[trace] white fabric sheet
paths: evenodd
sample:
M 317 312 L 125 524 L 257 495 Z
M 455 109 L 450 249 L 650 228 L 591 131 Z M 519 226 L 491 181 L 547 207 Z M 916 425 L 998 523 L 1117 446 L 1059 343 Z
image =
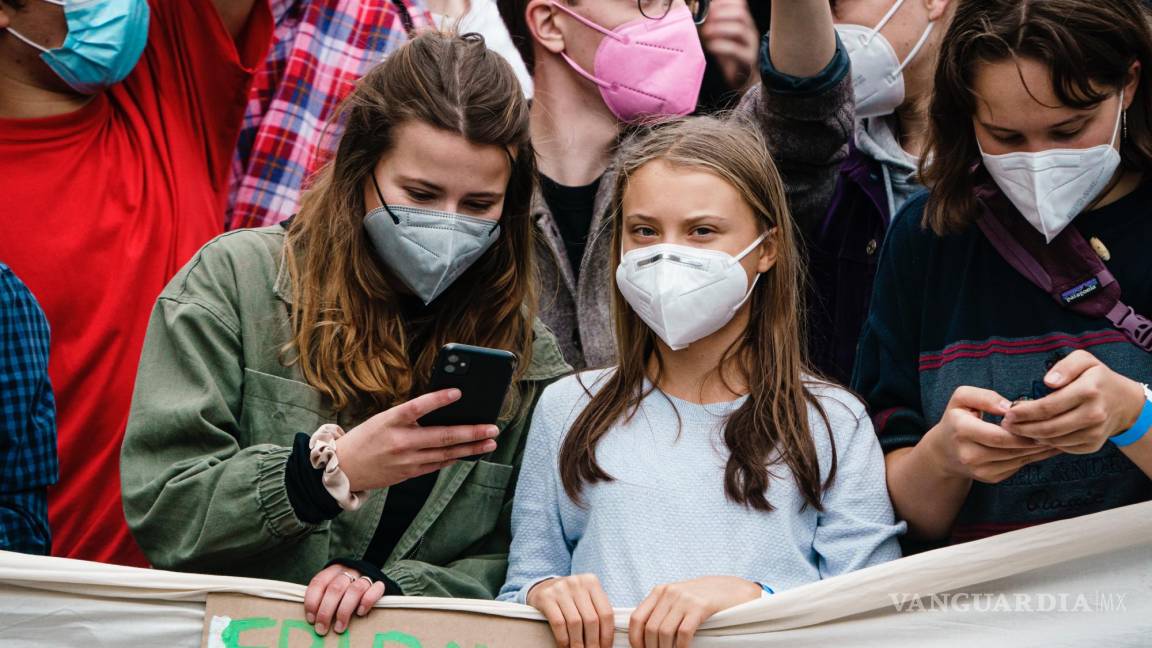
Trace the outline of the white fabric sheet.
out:
M 913 556 L 785 592 L 722 612 L 706 623 L 695 644 L 700 647 L 869 645 L 888 646 L 1152 646 L 1152 501 Z M 0 552 L 0 647 L 76 646 L 85 648 L 137 646 L 199 646 L 207 592 L 233 592 L 297 602 L 303 601 L 304 586 L 275 581 L 168 572 Z M 513 604 L 459 599 L 384 597 L 379 606 L 467 611 L 513 618 L 540 619 L 533 609 Z M 630 610 L 617 610 L 617 646 L 627 646 L 626 626 Z

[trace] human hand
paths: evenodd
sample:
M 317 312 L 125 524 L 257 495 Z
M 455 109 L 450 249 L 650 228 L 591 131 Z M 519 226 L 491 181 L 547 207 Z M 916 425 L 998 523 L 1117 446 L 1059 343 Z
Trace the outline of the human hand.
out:
M 613 645 L 614 625 L 613 609 L 596 576 L 591 574 L 553 578 L 539 583 L 530 590 L 526 599 L 528 604 L 538 609 L 546 618 L 553 632 L 557 645 L 562 648 L 609 648 Z
M 1047 459 L 1060 453 L 1059 449 L 1044 445 L 1031 438 L 1016 435 L 1000 426 L 983 420 L 983 414 L 1005 416 L 1013 405 L 994 391 L 971 387 L 959 387 L 954 393 L 939 423 L 926 434 L 923 441 L 936 468 L 949 475 L 994 484 L 1009 478 L 1027 464 Z
M 745 0 L 712 0 L 706 20 L 700 28 L 700 37 L 703 48 L 714 57 L 729 87 L 740 92 L 759 80 L 759 55 L 760 35 Z
M 306 590 L 304 606 L 306 620 L 315 625 L 315 632 L 320 635 L 325 635 L 330 627 L 338 633 L 343 633 L 350 623 L 353 612 L 358 616 L 365 616 L 385 593 L 385 583 L 381 581 L 372 582 L 370 578 L 361 574 L 358 570 L 334 563 L 321 571 L 311 580 Z
M 447 389 L 420 396 L 374 416 L 335 441 L 336 453 L 340 466 L 349 480 L 351 491 L 384 488 L 409 479 L 445 468 L 462 458 L 492 452 L 496 447 L 497 426 L 491 425 L 471 425 L 422 427 L 417 422 L 420 418 L 459 399 L 461 395 L 459 389 Z
M 629 641 L 631 648 L 688 648 L 701 623 L 719 611 L 760 598 L 762 590 L 761 586 L 751 581 L 731 576 L 713 576 L 657 586 L 634 611 L 629 622 Z
M 1003 421 L 1004 428 L 1017 435 L 1035 440 L 1043 446 L 1074 454 L 1089 454 L 1098 451 L 1109 439 L 1133 426 L 1139 417 L 1146 399 L 1142 385 L 1113 371 L 1101 361 L 1087 351 L 1077 350 L 1053 366 L 1044 379 L 1045 384 L 1055 391 L 1041 399 L 1019 403 L 1010 409 Z

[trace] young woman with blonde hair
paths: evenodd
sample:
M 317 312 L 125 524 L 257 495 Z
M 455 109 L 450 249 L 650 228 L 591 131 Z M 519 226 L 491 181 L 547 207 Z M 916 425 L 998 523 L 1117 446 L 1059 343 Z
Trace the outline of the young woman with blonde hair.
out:
M 619 365 L 565 378 L 545 390 L 534 416 L 513 513 L 513 537 L 508 578 L 500 597 L 534 605 L 549 619 L 559 645 L 609 646 L 612 642 L 612 606 L 637 606 L 628 632 L 632 646 L 687 646 L 700 623 L 719 610 L 780 590 L 899 557 L 895 522 L 885 486 L 882 454 L 862 404 L 847 391 L 813 377 L 803 354 L 801 258 L 782 183 L 757 129 L 736 119 L 696 118 L 681 120 L 640 135 L 623 146 L 612 204 L 615 272 L 614 308 Z

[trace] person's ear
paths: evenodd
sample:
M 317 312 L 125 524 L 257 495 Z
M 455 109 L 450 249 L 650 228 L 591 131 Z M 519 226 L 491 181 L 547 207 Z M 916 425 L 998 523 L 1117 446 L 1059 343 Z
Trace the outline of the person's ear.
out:
M 944 18 L 952 4 L 951 0 L 924 0 L 929 20 L 935 22 Z
M 768 231 L 768 235 L 761 243 L 759 247 L 760 254 L 758 259 L 756 271 L 759 273 L 764 273 L 771 269 L 775 264 L 777 259 L 779 247 L 778 240 L 778 228 L 774 227 Z
M 1125 103 L 1123 109 L 1127 110 L 1132 104 L 1135 99 L 1139 87 L 1142 68 L 1140 61 L 1133 61 L 1127 74 L 1127 79 L 1123 90 Z
M 563 34 L 558 25 L 556 17 L 559 12 L 553 7 L 553 0 L 530 0 L 525 9 L 525 16 L 527 25 L 535 42 L 549 52 L 557 54 L 565 50 L 565 44 Z

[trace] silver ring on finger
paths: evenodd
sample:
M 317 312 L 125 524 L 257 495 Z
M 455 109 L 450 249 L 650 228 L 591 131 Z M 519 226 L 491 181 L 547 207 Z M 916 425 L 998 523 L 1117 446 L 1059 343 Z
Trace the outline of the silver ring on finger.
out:
M 367 583 L 370 588 L 375 582 L 372 578 L 367 575 L 361 575 L 360 577 L 355 580 L 365 580 Z
M 357 579 L 357 578 L 347 571 L 341 570 L 341 574 L 349 579 L 350 583 L 354 583 Z

